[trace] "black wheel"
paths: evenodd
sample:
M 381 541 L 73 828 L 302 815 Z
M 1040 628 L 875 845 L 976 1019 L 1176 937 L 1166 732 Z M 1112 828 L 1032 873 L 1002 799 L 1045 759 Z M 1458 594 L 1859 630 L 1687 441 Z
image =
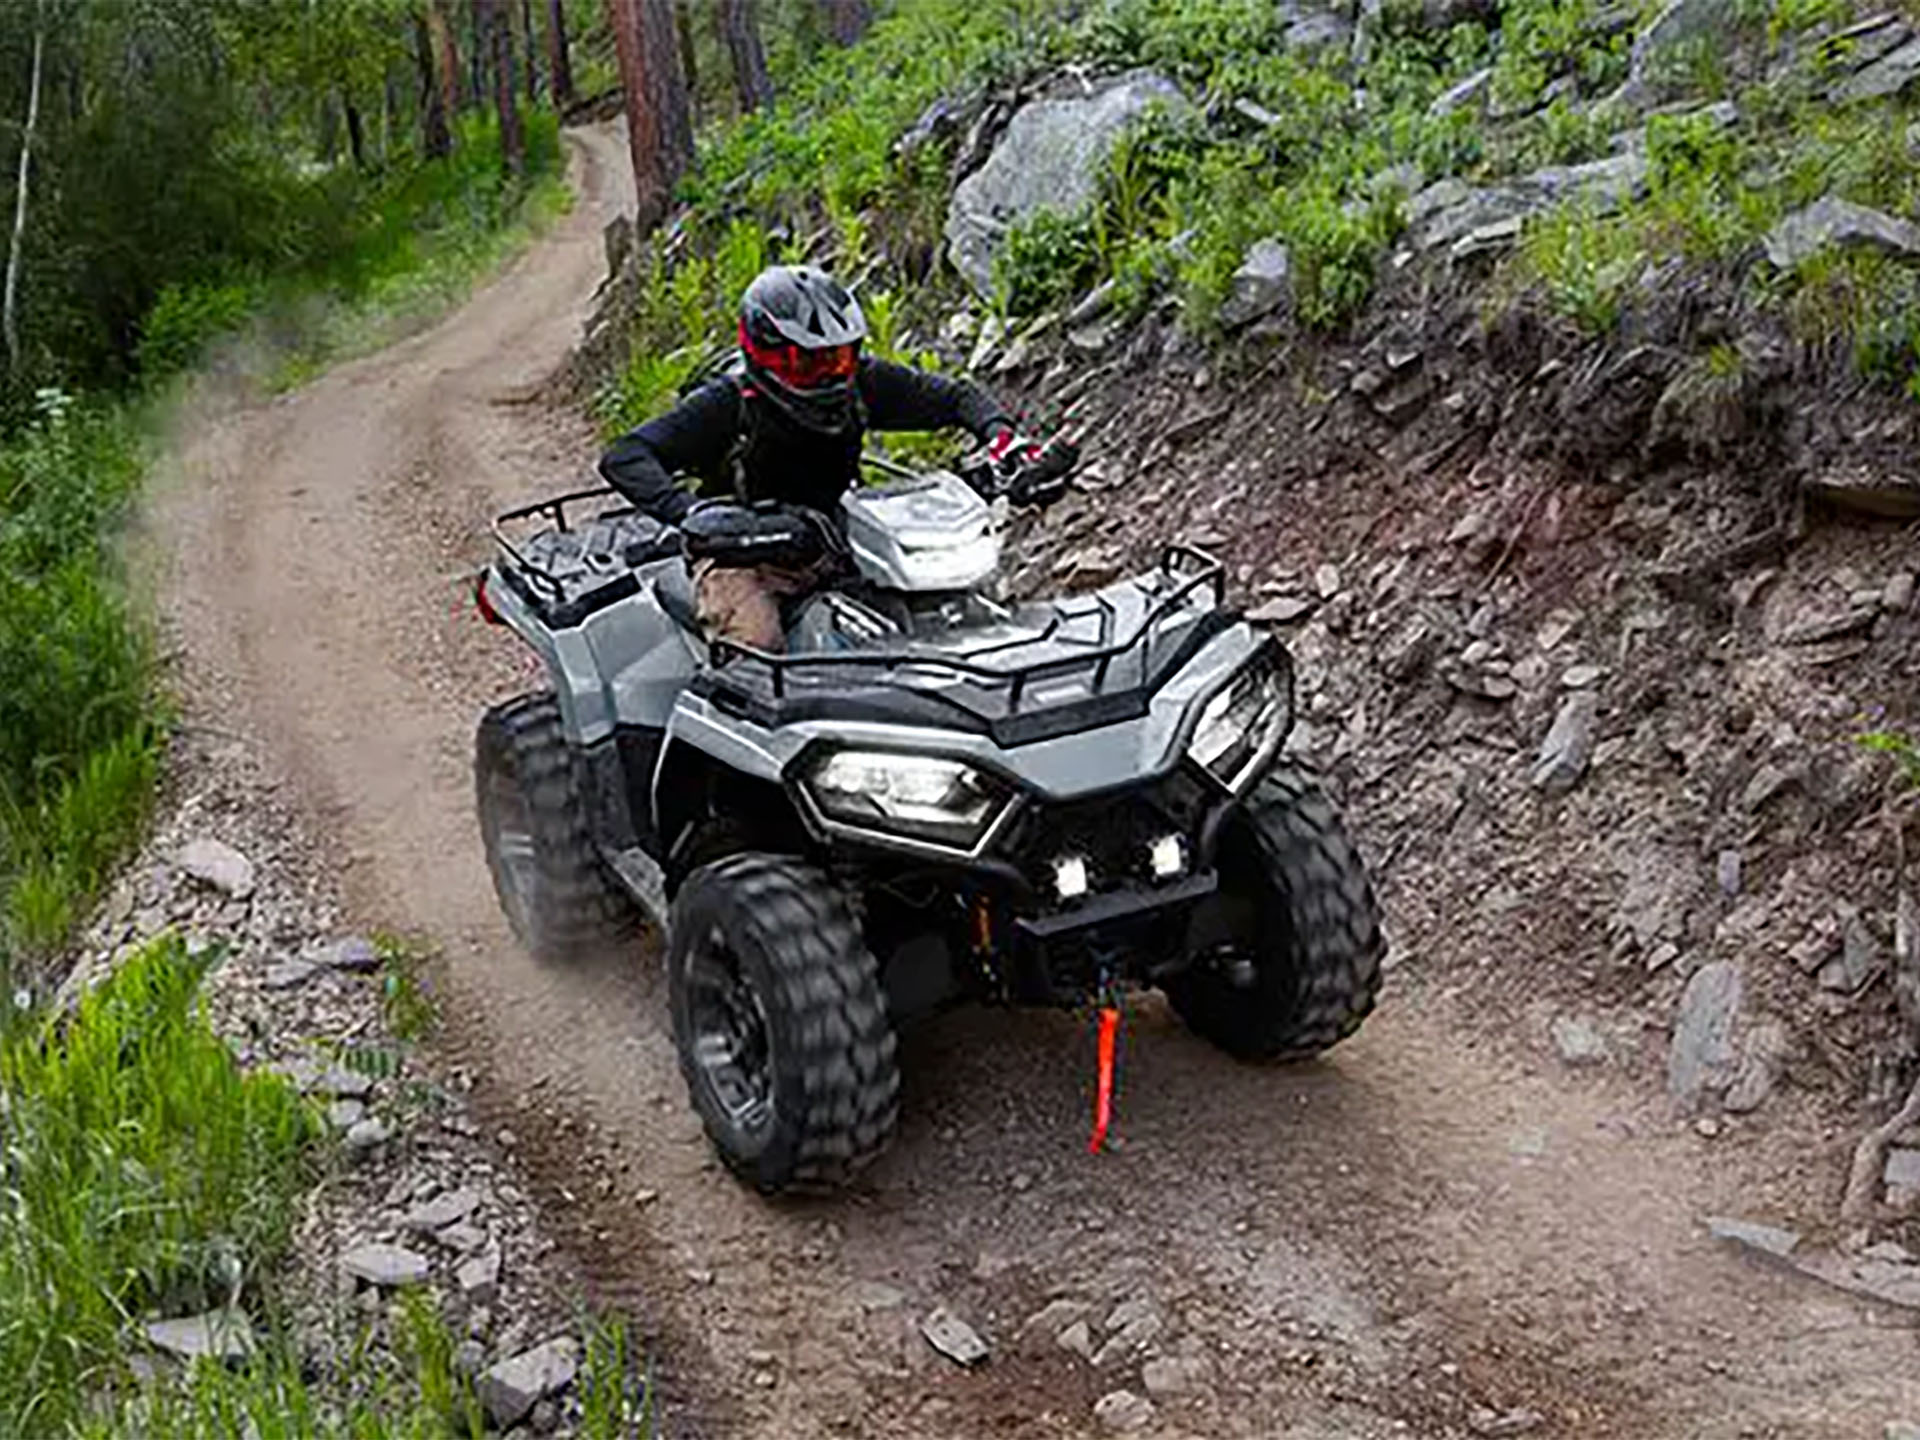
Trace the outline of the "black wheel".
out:
M 826 1188 L 842 1182 L 883 1148 L 896 1118 L 898 1081 L 895 1047 L 878 973 L 845 898 L 820 871 L 795 859 L 748 852 L 722 859 L 695 871 L 677 893 L 672 912 L 668 953 L 669 998 L 676 1044 L 692 1102 L 722 1159 L 736 1175 L 767 1194 L 794 1188 Z
M 475 763 L 476 801 L 488 865 L 500 903 L 518 940 L 539 959 L 569 962 L 599 953 L 634 937 L 639 918 L 632 901 L 600 861 L 590 836 L 588 818 L 554 696 L 542 693 L 515 698 L 487 711 L 477 729 Z
M 1165 984 L 1170 1003 L 1192 1030 L 1229 1053 L 1247 1059 L 1296 1059 L 1314 1055 L 1354 1033 L 1375 1005 L 1386 947 L 1376 898 L 1359 855 L 1333 806 L 1309 771 L 1282 762 L 1261 780 L 1222 837 L 1217 859 L 1229 938 Z

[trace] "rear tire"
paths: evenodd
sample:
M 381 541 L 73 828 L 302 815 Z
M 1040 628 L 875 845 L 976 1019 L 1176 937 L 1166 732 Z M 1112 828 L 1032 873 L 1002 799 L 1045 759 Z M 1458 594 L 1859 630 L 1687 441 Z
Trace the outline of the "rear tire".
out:
M 587 813 L 555 697 L 547 692 L 518 697 L 488 710 L 477 728 L 475 758 L 476 801 L 488 865 L 500 903 L 518 940 L 539 959 L 561 963 L 578 961 L 630 941 L 638 931 L 638 914 L 629 896 L 601 862 L 591 837 Z
M 1386 948 L 1377 900 L 1359 855 L 1334 808 L 1310 771 L 1282 762 L 1260 781 L 1221 839 L 1218 861 L 1224 898 L 1248 906 L 1251 922 L 1227 962 L 1204 956 L 1165 984 L 1171 1005 L 1193 1031 L 1238 1058 L 1261 1060 L 1301 1059 L 1316 1054 L 1352 1035 L 1375 1006 Z
M 880 1153 L 895 1126 L 899 1082 L 895 1041 L 876 965 L 843 894 L 816 868 L 791 858 L 747 852 L 716 861 L 691 873 L 673 903 L 668 952 L 669 999 L 675 1040 L 691 1100 L 719 1156 L 734 1174 L 764 1193 L 835 1187 Z

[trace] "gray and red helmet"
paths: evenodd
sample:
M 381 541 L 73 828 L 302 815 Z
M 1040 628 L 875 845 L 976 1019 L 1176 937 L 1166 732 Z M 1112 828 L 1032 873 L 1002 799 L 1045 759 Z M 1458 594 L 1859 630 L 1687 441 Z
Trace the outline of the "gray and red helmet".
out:
M 861 343 L 868 331 L 859 304 L 848 289 L 823 271 L 811 266 L 777 266 L 766 269 L 749 285 L 742 298 L 739 337 L 749 377 L 764 396 L 804 428 L 826 434 L 841 434 L 856 423 L 855 383 Z

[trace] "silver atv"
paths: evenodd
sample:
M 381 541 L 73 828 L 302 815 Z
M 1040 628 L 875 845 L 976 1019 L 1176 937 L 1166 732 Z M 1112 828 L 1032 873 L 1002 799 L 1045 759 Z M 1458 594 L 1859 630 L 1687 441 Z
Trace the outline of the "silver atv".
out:
M 497 556 L 476 583 L 481 613 L 515 631 L 544 661 L 552 687 L 493 707 L 478 724 L 475 788 L 488 865 L 514 933 L 537 957 L 562 962 L 630 942 L 643 920 L 664 937 L 672 1026 L 692 1101 L 724 1163 L 763 1192 L 839 1184 L 885 1145 L 897 1114 L 896 1025 L 956 1001 L 1111 1007 L 1126 987 L 1159 987 L 1190 1028 L 1236 1057 L 1308 1057 L 1353 1033 L 1374 1005 L 1385 950 L 1374 893 L 1353 843 L 1315 779 L 1280 755 L 1294 714 L 1288 651 L 1225 605 L 1223 568 L 1198 550 L 1172 546 L 1148 572 L 1069 598 L 1019 604 L 1002 597 L 997 579 L 1007 502 L 1042 502 L 1064 489 L 1071 453 L 1052 451 L 1010 484 L 985 462 L 919 475 L 878 461 L 880 482 L 849 490 L 836 524 L 795 509 L 706 501 L 675 529 L 650 521 L 605 488 L 561 496 L 499 517 Z M 823 563 L 841 578 L 791 609 L 787 651 L 773 655 L 702 635 L 689 564 Z

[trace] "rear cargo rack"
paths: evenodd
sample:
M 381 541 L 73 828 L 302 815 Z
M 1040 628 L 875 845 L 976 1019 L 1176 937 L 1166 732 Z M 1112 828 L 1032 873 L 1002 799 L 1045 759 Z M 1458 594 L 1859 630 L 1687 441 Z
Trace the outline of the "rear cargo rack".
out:
M 531 558 L 523 548 L 525 541 L 516 542 L 509 532 L 509 526 L 535 517 L 549 520 L 551 529 L 566 533 L 575 528 L 568 515 L 568 506 L 579 506 L 591 500 L 613 498 L 616 504 L 595 514 L 595 521 L 641 515 L 637 507 L 609 485 L 602 486 L 565 493 L 498 513 L 490 524 L 490 532 L 497 549 L 510 560 L 518 574 L 530 584 L 548 592 L 555 601 L 565 597 L 569 591 L 565 580 Z

